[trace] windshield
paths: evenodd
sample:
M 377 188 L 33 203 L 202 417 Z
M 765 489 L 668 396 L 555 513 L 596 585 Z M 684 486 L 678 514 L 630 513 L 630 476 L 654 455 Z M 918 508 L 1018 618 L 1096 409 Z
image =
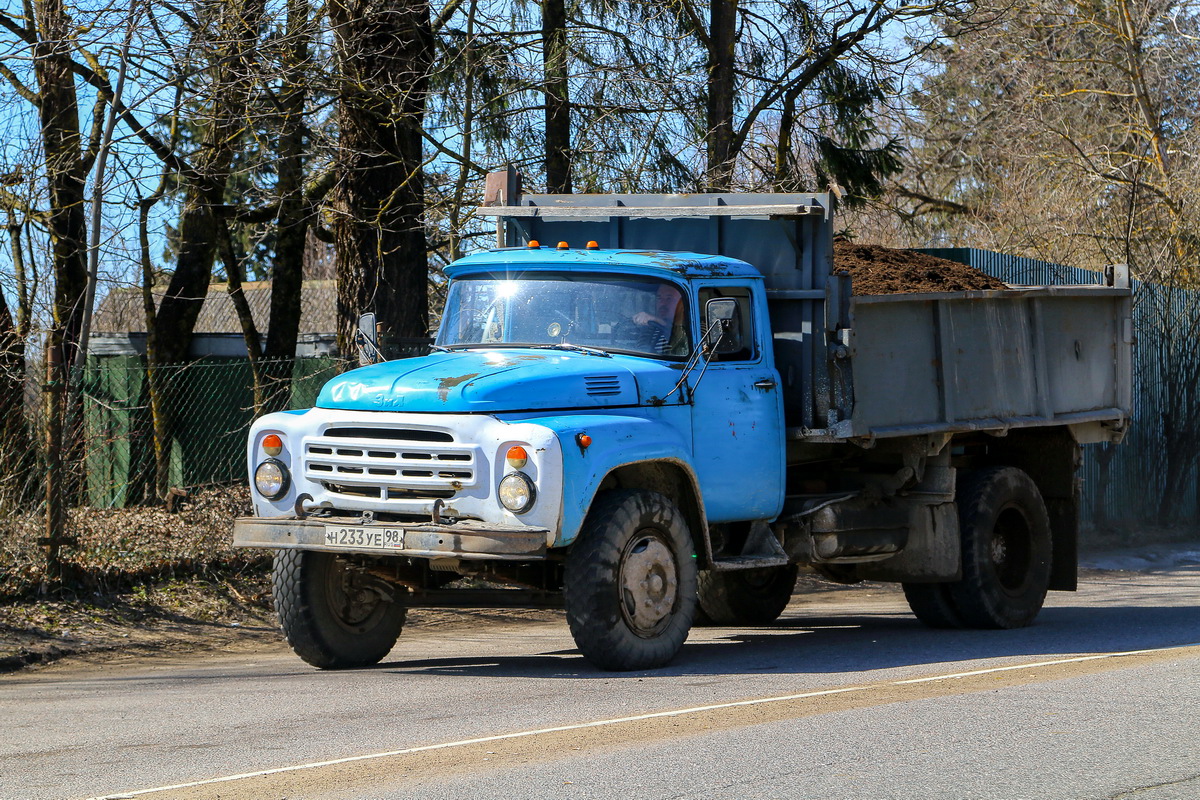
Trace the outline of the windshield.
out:
M 450 287 L 437 344 L 446 347 L 521 345 L 540 346 L 574 346 L 671 358 L 686 358 L 690 348 L 686 307 L 681 289 L 665 281 L 627 277 L 525 273 L 519 277 L 484 275 L 455 280 Z

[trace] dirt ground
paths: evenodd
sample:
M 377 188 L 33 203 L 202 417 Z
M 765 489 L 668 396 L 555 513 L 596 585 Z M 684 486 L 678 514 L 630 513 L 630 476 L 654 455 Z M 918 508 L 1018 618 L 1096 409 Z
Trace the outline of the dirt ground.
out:
M 1003 282 L 966 265 L 913 251 L 888 248 L 877 245 L 860 244 L 838 239 L 834 244 L 834 265 L 836 270 L 849 272 L 852 279 L 853 294 L 858 295 L 940 292 L 971 290 L 990 290 L 1007 288 Z

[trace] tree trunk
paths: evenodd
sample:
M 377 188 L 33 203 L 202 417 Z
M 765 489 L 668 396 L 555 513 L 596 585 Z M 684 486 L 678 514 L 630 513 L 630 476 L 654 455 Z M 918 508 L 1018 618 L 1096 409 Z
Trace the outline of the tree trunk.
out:
M 301 320 L 303 271 L 308 234 L 314 212 L 304 195 L 305 140 L 306 130 L 304 118 L 312 27 L 308 0 L 287 0 L 287 41 L 278 99 L 282 119 L 277 158 L 277 188 L 280 200 L 276 231 L 275 258 L 271 271 L 272 289 L 264 358 L 259 372 L 264 384 L 263 412 L 286 409 L 289 400 L 290 382 Z
M 710 30 L 708 39 L 707 146 L 707 159 L 706 190 L 715 192 L 730 191 L 735 157 L 734 146 L 735 49 L 738 0 L 710 0 Z
M 796 159 L 793 151 L 795 130 L 797 122 L 796 115 L 796 106 L 800 92 L 800 87 L 785 93 L 778 128 L 778 139 L 776 145 L 775 164 L 772 188 L 780 192 L 798 192 L 799 182 L 796 167 Z
M 339 344 L 344 355 L 352 352 L 356 315 L 373 308 L 384 333 L 384 341 L 398 337 L 425 337 L 428 329 L 426 237 L 423 226 L 424 197 L 422 153 L 422 129 L 432 45 L 428 3 L 424 0 L 334 0 L 329 7 L 340 67 L 338 183 L 334 195 L 335 221 L 333 225 L 337 260 Z
M 30 475 L 37 473 L 33 470 L 35 452 L 25 411 L 24 392 L 26 373 L 25 338 L 27 332 L 23 324 L 29 310 L 19 307 L 16 322 L 4 296 L 0 291 L 0 460 L 0 505 L 11 507 L 21 506 L 29 501 Z M 12 262 L 22 284 L 24 280 L 24 255 L 21 242 L 21 225 L 11 218 L 7 228 L 10 238 Z M 26 292 L 19 291 L 18 304 L 25 305 Z
M 165 500 L 169 491 L 172 417 L 165 370 L 159 367 L 159 330 L 155 300 L 153 295 L 154 277 L 148 230 L 148 214 L 165 193 L 167 181 L 164 177 L 158 191 L 139 201 L 139 240 L 142 277 L 142 303 L 147 334 L 146 345 L 146 392 L 149 398 L 154 462 L 153 491 L 145 493 L 160 501 Z
M 567 20 L 565 0 L 542 0 L 542 45 L 545 109 L 544 113 L 546 189 L 548 193 L 572 193 L 570 135 L 570 108 L 568 82 Z
M 38 38 L 34 51 L 34 69 L 38 85 L 40 127 L 50 207 L 46 223 L 49 232 L 54 279 L 52 322 L 46 338 L 46 373 L 44 445 L 46 449 L 46 537 L 48 544 L 48 576 L 52 582 L 59 577 L 58 549 L 66 536 L 66 508 L 73 495 L 72 467 L 82 453 L 81 436 L 63 437 L 69 424 L 80 417 L 65 403 L 70 375 L 69 367 L 75 358 L 79 340 L 86 283 L 86 229 L 84 197 L 87 163 L 82 152 L 77 96 L 70 64 L 73 26 L 61 0 L 40 0 L 35 4 Z

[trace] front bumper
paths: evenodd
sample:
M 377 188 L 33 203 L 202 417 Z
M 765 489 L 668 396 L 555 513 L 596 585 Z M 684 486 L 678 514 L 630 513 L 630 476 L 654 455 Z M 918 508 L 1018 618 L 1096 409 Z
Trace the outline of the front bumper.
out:
M 468 520 L 444 524 L 363 522 L 359 517 L 329 517 L 301 519 L 241 518 L 234 521 L 233 547 L 280 549 L 297 549 L 341 553 L 356 553 L 380 556 L 397 556 L 433 559 L 452 558 L 487 560 L 537 560 L 545 557 L 548 529 L 522 526 L 510 526 Z M 404 539 L 399 545 L 385 548 L 327 544 L 326 528 L 362 528 L 365 532 L 400 531 Z

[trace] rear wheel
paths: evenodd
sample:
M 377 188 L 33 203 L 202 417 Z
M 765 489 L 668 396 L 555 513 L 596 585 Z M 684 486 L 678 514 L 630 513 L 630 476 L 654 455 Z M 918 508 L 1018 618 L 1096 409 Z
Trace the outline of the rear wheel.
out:
M 964 628 L 964 623 L 955 606 L 949 591 L 949 584 L 940 583 L 930 584 L 904 583 L 903 588 L 906 599 L 915 616 L 922 622 L 932 628 Z
M 681 512 L 663 495 L 648 491 L 622 490 L 606 492 L 595 500 L 576 543 L 571 548 L 565 567 L 564 597 L 568 623 L 576 644 L 587 659 L 604 670 L 635 670 L 665 666 L 676 654 L 689 634 L 696 602 L 696 567 L 691 537 Z
M 331 553 L 284 549 L 276 554 L 272 579 L 273 595 L 277 613 L 287 640 L 297 654 L 309 664 L 324 669 L 361 667 L 377 663 L 389 653 L 400 635 L 406 615 L 405 607 L 394 602 L 377 581 Z
M 1016 468 L 996 467 L 962 475 L 957 486 L 960 531 L 962 543 L 962 579 L 949 584 L 904 584 L 905 595 L 915 615 L 931 627 L 1016 628 L 1030 624 L 1041 609 L 1050 583 L 1052 542 L 1048 515 L 1038 488 L 1027 474 Z
M 956 610 L 967 626 L 984 628 L 1016 628 L 1030 624 L 1041 609 L 1050 583 L 1052 542 L 1048 514 L 1037 486 L 1025 472 L 1015 468 L 998 467 L 967 474 L 959 488 L 958 496 L 963 566 L 963 580 L 949 585 L 949 594 Z
M 707 570 L 700 573 L 698 581 L 698 601 L 706 625 L 764 625 L 775 621 L 786 608 L 794 589 L 799 569 L 794 564 L 780 567 L 750 570 L 724 571 L 720 572 Z

